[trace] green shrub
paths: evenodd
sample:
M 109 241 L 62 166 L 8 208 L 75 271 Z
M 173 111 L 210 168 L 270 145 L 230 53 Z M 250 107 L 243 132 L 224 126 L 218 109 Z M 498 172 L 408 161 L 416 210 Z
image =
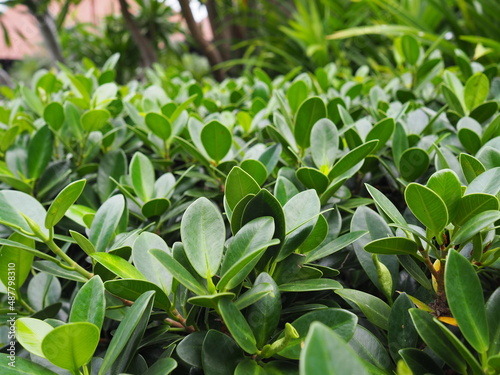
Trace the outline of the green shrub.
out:
M 18 344 L 14 369 L 10 364 L 10 340 L 3 339 L 2 374 L 166 374 L 170 373 L 241 374 L 417 374 L 434 373 L 491 374 L 499 371 L 499 275 L 500 119 L 497 69 L 478 69 L 468 76 L 456 67 L 445 68 L 439 53 L 425 54 L 417 40 L 407 37 L 400 39 L 398 76 L 374 77 L 365 66 L 354 73 L 330 64 L 312 74 L 295 72 L 271 80 L 260 68 L 250 76 L 215 83 L 211 80 L 195 81 L 189 73 L 150 69 L 147 82 L 114 83 L 115 57 L 78 75 L 67 69 L 37 72 L 30 85 L 1 90 L 5 98 L 0 105 L 0 275 L 2 316 L 17 318 L 14 327 L 7 319 L 1 330 L 3 338 L 14 328 Z

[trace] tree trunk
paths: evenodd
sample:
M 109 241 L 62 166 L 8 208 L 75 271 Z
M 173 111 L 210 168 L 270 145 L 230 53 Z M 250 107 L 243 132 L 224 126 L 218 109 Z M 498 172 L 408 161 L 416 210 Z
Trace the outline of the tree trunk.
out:
M 148 39 L 142 35 L 138 26 L 128 8 L 127 0 L 119 0 L 120 7 L 121 13 L 129 30 L 134 41 L 139 50 L 144 67 L 151 67 L 153 63 L 157 61 L 156 53 L 149 39 Z
M 218 9 L 217 10 L 216 0 L 207 0 L 206 5 L 208 15 L 212 31 L 214 37 L 213 41 L 219 50 L 221 55 L 222 59 L 226 61 L 231 58 L 230 43 L 231 37 L 231 33 L 229 27 L 228 21 L 225 16 L 222 20 L 221 18 Z
M 211 43 L 205 39 L 203 35 L 199 25 L 195 20 L 190 7 L 190 0 L 179 0 L 179 4 L 181 8 L 182 15 L 186 22 L 191 35 L 199 45 L 202 49 L 204 54 L 207 58 L 211 66 L 214 67 L 219 64 L 223 62 L 222 56 L 217 48 Z M 218 69 L 213 72 L 214 76 L 218 81 L 222 81 L 224 78 L 224 73 L 222 69 Z
M 42 13 L 32 13 L 38 21 L 39 27 L 45 44 L 54 62 L 56 61 L 64 63 L 64 60 L 56 26 L 53 18 L 47 10 Z

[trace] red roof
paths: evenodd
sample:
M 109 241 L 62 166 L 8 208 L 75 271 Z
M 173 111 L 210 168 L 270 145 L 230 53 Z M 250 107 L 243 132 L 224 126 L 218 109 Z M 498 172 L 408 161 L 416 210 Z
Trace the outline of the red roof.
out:
M 37 22 L 24 5 L 20 5 L 13 8 L 9 8 L 2 14 L 0 14 L 0 21 L 8 31 L 11 44 L 10 48 L 5 42 L 2 31 L 0 31 L 0 59 L 10 59 L 19 60 L 26 56 L 38 55 L 42 54 L 47 55 L 39 30 Z M 65 22 L 67 26 L 77 22 L 98 24 L 99 20 L 106 16 L 120 11 L 118 0 L 99 1 L 93 0 L 83 0 L 78 6 L 72 5 Z M 55 2 L 50 8 L 51 14 L 56 15 L 59 10 L 59 5 Z M 135 2 L 129 2 L 132 8 Z

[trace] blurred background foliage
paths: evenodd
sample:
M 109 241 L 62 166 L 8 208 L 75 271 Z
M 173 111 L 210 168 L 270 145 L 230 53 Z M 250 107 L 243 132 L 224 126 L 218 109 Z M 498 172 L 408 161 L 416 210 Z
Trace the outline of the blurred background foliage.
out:
M 400 68 L 396 51 L 398 42 L 403 35 L 413 35 L 425 46 L 427 56 L 437 50 L 443 56 L 447 65 L 459 64 L 462 59 L 479 62 L 486 66 L 496 63 L 500 54 L 500 24 L 497 18 L 500 13 L 500 3 L 496 0 L 298 0 L 289 1 L 269 0 L 205 0 L 201 1 L 179 0 L 118 0 L 116 12 L 101 19 L 98 23 L 74 23 L 68 26 L 65 22 L 72 7 L 86 0 L 8 0 L 2 2 L 3 10 L 22 5 L 37 20 L 48 58 L 32 57 L 16 63 L 9 73 L 19 80 L 28 79 L 34 71 L 60 62 L 73 67 L 83 64 L 100 66 L 117 51 L 122 56 L 115 72 L 118 82 L 144 77 L 144 68 L 151 68 L 155 62 L 172 69 L 187 70 L 198 80 L 211 73 L 219 82 L 228 75 L 233 76 L 250 73 L 256 67 L 262 68 L 270 75 L 285 74 L 299 66 L 305 71 L 314 72 L 332 62 L 353 69 L 366 65 L 376 73 L 398 75 Z M 0 16 L 0 35 L 7 45 L 11 45 L 9 31 L 4 23 L 7 12 Z M 58 10 L 57 15 L 50 12 L 55 2 Z

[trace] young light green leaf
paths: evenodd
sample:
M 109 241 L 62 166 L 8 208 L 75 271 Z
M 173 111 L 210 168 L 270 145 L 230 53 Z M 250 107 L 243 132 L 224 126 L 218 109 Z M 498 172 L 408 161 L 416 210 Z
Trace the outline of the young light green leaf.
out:
M 91 359 L 98 345 L 100 336 L 100 330 L 94 324 L 85 322 L 79 322 L 77 323 L 69 323 L 55 328 L 48 333 L 43 340 L 41 347 L 45 358 L 54 364 L 60 367 L 71 371 L 77 373 L 80 367 L 88 363 Z
M 321 170 L 325 174 L 327 175 L 335 160 L 338 149 L 339 140 L 337 128 L 330 119 L 319 119 L 313 126 L 311 132 L 311 141 L 310 139 L 312 156 L 314 162 L 317 168 Z
M 41 320 L 32 318 L 18 318 L 15 323 L 16 329 L 16 337 L 18 342 L 29 352 L 41 357 L 45 357 L 41 346 L 43 340 L 48 333 L 53 330 L 53 327 L 47 323 Z
M 125 279 L 133 279 L 146 280 L 146 278 L 131 264 L 126 260 L 117 255 L 112 254 L 103 252 L 98 252 L 91 254 L 91 257 L 106 268 L 118 276 Z

